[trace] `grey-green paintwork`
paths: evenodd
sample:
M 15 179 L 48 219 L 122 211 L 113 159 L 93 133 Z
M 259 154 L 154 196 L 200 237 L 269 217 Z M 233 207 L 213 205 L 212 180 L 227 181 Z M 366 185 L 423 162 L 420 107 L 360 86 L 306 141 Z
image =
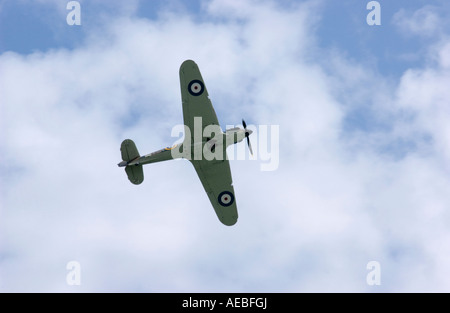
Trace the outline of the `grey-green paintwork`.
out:
M 189 141 L 185 141 L 178 149 L 182 150 L 186 144 L 190 144 L 191 155 L 185 156 L 193 165 L 213 207 L 220 221 L 224 224 L 229 226 L 233 225 L 237 222 L 238 216 L 236 201 L 228 158 L 226 156 L 226 147 L 230 144 L 242 141 L 245 138 L 243 130 L 238 129 L 230 130 L 225 133 L 222 132 L 215 111 L 209 98 L 207 90 L 197 64 L 191 60 L 187 60 L 180 66 L 180 83 L 184 121 L 184 125 L 188 127 L 191 131 L 191 137 Z M 124 166 L 129 179 L 134 184 L 140 184 L 143 180 L 143 176 L 142 165 L 152 163 L 173 159 L 173 155 L 170 148 L 162 149 L 150 154 L 141 157 L 133 141 L 127 139 L 122 144 L 121 149 L 123 162 L 119 163 L 119 166 Z M 216 125 L 223 137 L 223 145 L 216 148 L 223 150 L 223 156 L 222 160 L 213 160 L 209 161 L 204 158 L 197 160 L 194 159 L 194 150 L 199 147 L 203 149 L 204 145 L 211 145 L 211 142 L 207 142 L 207 138 L 201 138 L 199 143 L 194 134 L 194 117 L 202 117 L 202 122 L 201 129 L 203 134 L 203 129 L 209 125 Z M 204 87 L 203 94 L 196 96 L 192 95 L 188 90 L 188 84 L 194 80 L 202 81 Z M 227 205 L 222 205 L 219 200 L 219 195 L 223 192 L 228 192 L 232 194 L 233 201 Z

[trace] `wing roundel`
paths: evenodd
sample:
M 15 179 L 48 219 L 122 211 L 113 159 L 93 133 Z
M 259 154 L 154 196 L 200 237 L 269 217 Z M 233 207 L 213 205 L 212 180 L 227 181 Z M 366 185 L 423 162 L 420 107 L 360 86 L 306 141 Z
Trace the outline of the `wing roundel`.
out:
M 193 96 L 200 96 L 203 92 L 205 88 L 203 82 L 199 80 L 192 80 L 188 85 L 188 92 Z

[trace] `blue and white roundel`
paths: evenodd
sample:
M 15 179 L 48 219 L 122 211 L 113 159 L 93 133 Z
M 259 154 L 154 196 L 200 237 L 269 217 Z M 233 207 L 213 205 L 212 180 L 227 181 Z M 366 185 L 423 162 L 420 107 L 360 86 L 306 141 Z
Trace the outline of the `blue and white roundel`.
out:
M 228 191 L 223 191 L 223 192 L 219 194 L 218 199 L 219 204 L 223 206 L 230 206 L 234 201 L 234 197 L 232 193 Z
M 192 80 L 188 85 L 188 90 L 190 94 L 194 96 L 198 96 L 202 94 L 204 90 L 204 85 L 202 81 L 198 80 Z

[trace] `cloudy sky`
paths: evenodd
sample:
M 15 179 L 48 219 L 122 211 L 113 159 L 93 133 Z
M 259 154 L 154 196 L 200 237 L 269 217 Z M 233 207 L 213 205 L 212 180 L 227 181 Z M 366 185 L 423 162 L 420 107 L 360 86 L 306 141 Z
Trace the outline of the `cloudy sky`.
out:
M 67 25 L 67 0 L 4 0 L 0 2 L 0 291 L 44 292 L 406 292 L 450 291 L 450 122 L 450 4 L 445 0 L 381 0 L 381 26 L 368 26 L 366 18 L 370 11 L 365 0 L 273 1 L 242 0 L 186 1 L 81 1 L 81 25 Z M 256 130 L 251 139 L 257 156 L 230 162 L 240 220 L 230 228 L 219 223 L 192 165 L 184 160 L 154 164 L 144 167 L 145 180 L 140 186 L 131 185 L 119 163 L 121 140 L 132 137 L 143 155 L 172 144 L 179 138 L 171 135 L 173 127 L 183 122 L 178 70 L 184 59 L 197 61 L 223 128 L 238 125 L 243 117 Z M 261 171 L 266 162 L 261 127 L 279 126 L 279 135 L 270 139 L 272 157 L 280 156 L 273 171 Z M 69 285 L 67 264 L 73 260 L 79 264 L 81 285 Z M 371 260 L 379 263 L 381 286 L 366 283 Z

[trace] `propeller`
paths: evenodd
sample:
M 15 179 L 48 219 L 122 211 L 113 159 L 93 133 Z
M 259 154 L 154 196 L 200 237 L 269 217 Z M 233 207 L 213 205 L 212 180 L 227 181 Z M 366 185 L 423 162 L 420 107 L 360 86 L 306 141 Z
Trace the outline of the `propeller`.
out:
M 249 139 L 249 136 L 252 132 L 252 130 L 247 130 L 247 126 L 245 121 L 246 120 L 242 119 L 242 123 L 245 131 L 245 137 L 247 138 L 247 142 L 251 155 L 253 155 L 252 147 Z

